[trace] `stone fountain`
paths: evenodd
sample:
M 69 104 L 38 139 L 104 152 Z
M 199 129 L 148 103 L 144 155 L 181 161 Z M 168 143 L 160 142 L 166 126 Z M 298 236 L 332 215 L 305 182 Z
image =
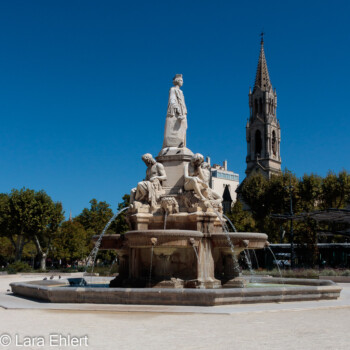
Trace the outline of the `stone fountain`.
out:
M 245 288 L 247 279 L 241 276 L 236 257 L 245 249 L 261 249 L 268 245 L 266 233 L 228 232 L 222 210 L 222 198 L 210 188 L 210 167 L 199 153 L 194 154 L 186 145 L 187 119 L 187 109 L 181 87 L 183 83 L 182 75 L 178 74 L 173 81 L 174 87 L 170 88 L 163 146 L 156 158 L 147 153 L 141 157 L 147 167 L 145 179 L 137 184 L 131 191 L 131 203 L 126 215 L 131 230 L 122 235 L 104 235 L 108 225 L 100 236 L 95 237 L 96 245 L 93 251 L 97 253 L 98 248 L 116 250 L 119 262 L 119 275 L 113 280 L 96 277 L 86 277 L 82 283 L 76 284 L 70 279 L 36 281 L 10 284 L 14 294 L 46 301 L 62 303 L 152 304 L 175 305 L 200 305 L 205 306 L 226 304 L 307 300 L 334 299 L 339 297 L 341 289 L 331 281 L 268 278 L 254 277 L 255 282 L 267 283 L 262 287 Z M 96 288 L 96 284 L 104 285 L 110 288 Z
M 222 214 L 221 196 L 213 191 L 209 185 L 211 173 L 209 164 L 204 162 L 204 157 L 198 153 L 194 154 L 186 145 L 187 117 L 187 110 L 183 93 L 181 89 L 183 82 L 182 74 L 177 74 L 173 80 L 174 87 L 170 88 L 165 128 L 163 146 L 155 160 L 151 154 L 142 155 L 142 159 L 147 167 L 145 180 L 139 182 L 135 188 L 131 190 L 131 205 L 126 216 L 131 230 L 124 235 L 105 236 L 99 249 L 115 249 L 120 260 L 119 275 L 110 285 L 114 287 L 135 287 L 198 288 L 242 287 L 245 280 L 241 278 L 234 254 L 238 255 L 242 250 L 264 248 L 267 243 L 267 235 L 260 233 L 245 233 L 225 232 Z

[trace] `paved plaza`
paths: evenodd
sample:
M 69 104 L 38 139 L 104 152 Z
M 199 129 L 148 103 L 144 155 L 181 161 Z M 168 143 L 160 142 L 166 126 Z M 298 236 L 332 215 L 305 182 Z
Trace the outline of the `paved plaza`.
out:
M 41 275 L 20 275 L 0 276 L 0 341 L 3 334 L 9 335 L 12 343 L 8 346 L 0 345 L 0 349 L 48 349 L 52 347 L 58 349 L 208 349 L 350 349 L 350 284 L 340 284 L 343 289 L 339 300 L 264 304 L 204 307 L 120 305 L 64 304 L 43 303 L 16 297 L 7 291 L 11 282 L 36 280 L 45 277 Z M 24 344 L 25 337 L 45 338 L 45 347 L 38 343 L 26 348 Z M 68 337 L 76 337 L 84 340 L 87 335 L 87 347 L 84 341 L 78 346 L 66 346 Z M 60 336 L 63 340 L 60 347 L 49 344 L 50 334 Z

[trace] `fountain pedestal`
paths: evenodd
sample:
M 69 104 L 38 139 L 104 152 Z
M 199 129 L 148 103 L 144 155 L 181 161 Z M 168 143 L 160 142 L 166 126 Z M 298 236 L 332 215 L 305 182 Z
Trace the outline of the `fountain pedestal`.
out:
M 167 175 L 167 179 L 163 183 L 163 188 L 166 195 L 173 194 L 179 194 L 183 193 L 184 181 L 184 163 L 189 163 L 194 153 L 189 149 L 185 147 L 181 148 L 173 147 L 168 147 L 161 150 L 156 159 L 159 163 L 163 164 L 165 171 Z
M 203 237 L 199 244 L 197 266 L 197 279 L 198 283 L 197 288 L 221 288 L 221 282 L 215 278 L 214 274 L 215 266 L 214 268 L 213 250 L 212 243 L 209 237 Z

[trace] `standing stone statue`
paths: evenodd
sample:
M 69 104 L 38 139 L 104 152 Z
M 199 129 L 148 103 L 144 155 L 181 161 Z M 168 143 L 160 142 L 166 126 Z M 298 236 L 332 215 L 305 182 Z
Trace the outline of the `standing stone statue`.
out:
M 185 103 L 183 92 L 180 88 L 183 84 L 182 74 L 177 74 L 173 79 L 174 88 L 173 86 L 169 92 L 169 97 L 167 113 L 164 136 L 163 148 L 170 147 L 177 147 L 179 148 L 186 147 L 187 114 L 187 109 Z
M 150 205 L 152 209 L 155 209 L 158 201 L 160 197 L 164 192 L 162 188 L 162 181 L 166 180 L 167 178 L 164 167 L 161 163 L 157 163 L 151 154 L 147 153 L 142 156 L 142 160 L 143 160 L 147 167 L 146 173 L 146 177 L 144 181 L 139 182 L 136 188 L 132 189 L 130 199 L 131 203 L 134 207 L 136 202 L 146 203 Z

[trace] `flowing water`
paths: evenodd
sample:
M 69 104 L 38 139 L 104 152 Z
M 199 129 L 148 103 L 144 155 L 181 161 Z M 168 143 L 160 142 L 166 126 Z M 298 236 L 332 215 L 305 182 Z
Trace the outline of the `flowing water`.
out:
M 192 245 L 194 251 L 198 262 L 199 262 L 199 256 L 197 251 L 197 247 L 196 249 L 195 245 Z
M 222 214 L 222 217 L 219 213 L 212 205 L 211 207 L 217 216 L 220 221 L 223 228 L 226 234 L 228 234 L 230 232 L 228 227 L 226 223 L 222 218 L 223 215 L 224 217 L 224 214 Z M 232 245 L 234 244 L 231 241 Z
M 225 222 L 222 218 L 221 216 L 216 209 L 215 210 L 213 206 L 211 206 L 213 210 L 216 214 L 219 219 L 224 230 L 225 235 L 228 243 L 230 247 L 232 254 L 234 269 L 237 275 L 238 274 L 239 275 L 240 274 L 240 270 L 238 261 L 235 251 L 234 245 L 229 235 L 229 230 Z M 223 214 L 222 214 L 223 216 L 225 215 Z
M 117 255 L 114 260 L 113 260 L 108 273 L 108 276 L 112 275 L 111 274 L 112 269 L 115 263 L 117 263 L 118 259 L 118 255 Z
M 256 268 L 259 269 L 259 265 L 257 257 L 255 250 L 254 248 L 253 251 L 252 249 L 255 258 L 256 264 Z
M 164 230 L 166 230 L 167 216 L 167 212 L 165 209 L 164 216 Z
M 244 251 L 244 255 L 245 261 L 249 269 L 251 275 L 254 275 L 254 271 L 252 265 L 252 263 L 249 255 L 249 258 L 248 256 L 245 249 Z M 232 222 L 226 215 L 222 214 L 222 215 L 229 223 L 233 230 L 233 232 L 237 232 L 237 231 L 233 223 Z
M 231 221 L 226 215 L 222 214 L 222 215 L 230 224 L 233 230 L 233 232 L 237 232 L 236 228 L 235 227 Z
M 88 268 L 88 267 L 92 266 L 91 274 L 93 272 L 96 259 L 103 237 L 107 231 L 112 222 L 123 212 L 128 209 L 130 207 L 126 207 L 117 212 L 108 222 L 104 228 L 97 241 L 96 241 L 95 245 L 87 259 L 84 273 L 86 273 Z M 82 281 L 84 280 L 83 278 Z
M 250 259 L 247 254 L 247 250 L 244 250 L 244 252 L 245 260 L 251 275 L 254 275 L 254 271 L 252 265 L 252 263 Z
M 280 268 L 278 264 L 278 262 L 275 255 L 269 245 L 268 247 L 267 247 L 273 256 L 275 262 L 279 272 L 280 276 L 282 280 L 282 284 L 284 284 L 283 282 L 283 278 Z

